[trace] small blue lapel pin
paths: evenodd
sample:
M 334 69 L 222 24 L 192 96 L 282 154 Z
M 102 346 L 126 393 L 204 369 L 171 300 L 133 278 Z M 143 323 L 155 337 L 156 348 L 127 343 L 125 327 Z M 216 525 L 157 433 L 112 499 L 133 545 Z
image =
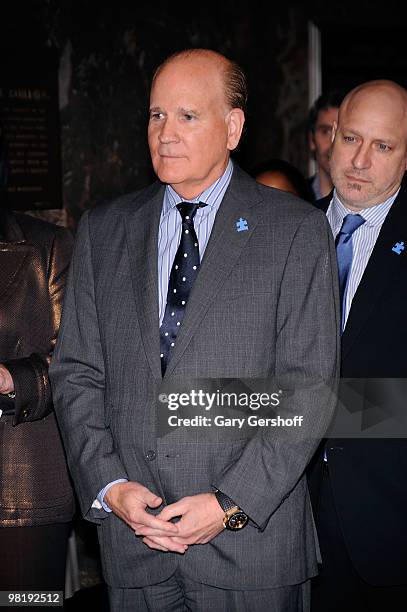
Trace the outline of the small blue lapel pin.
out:
M 237 232 L 247 231 L 249 229 L 247 220 L 242 218 L 241 218 L 236 222 L 236 226 Z
M 399 242 L 398 242 L 392 247 L 392 251 L 399 255 L 405 250 L 405 246 L 403 241 Z

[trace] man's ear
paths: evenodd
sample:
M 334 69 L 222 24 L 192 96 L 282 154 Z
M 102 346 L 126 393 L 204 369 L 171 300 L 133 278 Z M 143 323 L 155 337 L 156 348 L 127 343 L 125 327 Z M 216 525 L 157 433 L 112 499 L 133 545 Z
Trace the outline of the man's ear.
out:
M 336 121 L 334 121 L 332 126 L 331 139 L 331 144 L 334 141 L 337 130 L 338 125 Z
M 245 116 L 243 110 L 239 108 L 234 108 L 228 112 L 226 117 L 226 121 L 228 133 L 227 146 L 230 151 L 232 151 L 238 146 L 241 136 L 245 120 Z
M 312 153 L 314 153 L 316 149 L 315 141 L 314 137 L 314 133 L 310 130 L 308 132 L 308 138 L 309 148 Z

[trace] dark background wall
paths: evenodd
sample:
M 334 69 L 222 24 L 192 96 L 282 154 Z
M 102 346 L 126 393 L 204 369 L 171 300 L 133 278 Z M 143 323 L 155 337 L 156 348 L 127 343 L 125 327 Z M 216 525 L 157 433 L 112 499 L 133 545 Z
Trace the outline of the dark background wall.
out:
M 307 22 L 299 9 L 278 10 L 269 5 L 262 11 L 228 0 L 214 4 L 195 4 L 179 2 L 135 2 L 131 4 L 121 2 L 85 0 L 81 2 L 57 0 L 24 3 L 26 10 L 22 11 L 14 4 L 7 21 L 8 38 L 19 39 L 23 54 L 48 41 L 60 56 L 60 109 L 64 205 L 68 213 L 68 225 L 74 225 L 83 210 L 103 200 L 143 186 L 151 181 L 152 176 L 146 142 L 146 115 L 150 79 L 154 69 L 169 53 L 191 46 L 214 48 L 238 61 L 247 72 L 250 92 L 246 134 L 237 153 L 237 160 L 247 169 L 265 157 L 282 156 L 305 169 L 307 161 L 304 133 L 304 120 L 307 110 Z
M 247 169 L 264 156 L 295 153 L 295 162 L 303 165 L 307 161 L 297 153 L 302 149 L 293 143 L 303 138 L 302 123 L 306 111 L 307 81 L 303 58 L 307 47 L 306 24 L 294 10 L 278 15 L 269 8 L 267 19 L 259 20 L 256 12 L 243 7 L 239 9 L 233 1 L 225 0 L 213 11 L 206 5 L 190 7 L 181 3 L 143 2 L 118 7 L 114 2 L 85 2 L 81 3 L 61 2 L 58 13 L 54 13 L 50 36 L 61 52 L 61 112 L 65 202 L 71 216 L 76 220 L 81 211 L 103 199 L 141 187 L 150 182 L 152 177 L 145 133 L 150 79 L 154 69 L 169 53 L 192 46 L 213 48 L 233 58 L 241 64 L 248 74 L 250 94 L 246 133 L 236 158 Z
M 247 72 L 250 94 L 246 133 L 236 157 L 244 168 L 249 169 L 257 162 L 270 157 L 281 157 L 294 163 L 306 174 L 308 157 L 305 135 L 305 121 L 308 109 L 308 52 L 307 23 L 310 18 L 320 27 L 322 36 L 323 86 L 342 85 L 346 87 L 376 76 L 389 76 L 400 81 L 407 75 L 404 46 L 405 34 L 404 15 L 397 3 L 365 2 L 337 4 L 319 1 L 279 5 L 266 2 L 239 3 L 234 0 L 207 3 L 144 1 L 130 3 L 110 0 L 17 0 L 3 10 L 0 32 L 3 62 L 14 52 L 32 58 L 38 48 L 45 45 L 59 57 L 59 77 L 63 199 L 67 224 L 74 227 L 83 210 L 101 201 L 141 187 L 151 181 L 152 176 L 146 141 L 146 116 L 150 78 L 155 67 L 169 54 L 180 49 L 193 46 L 214 48 L 238 61 Z
M 407 5 L 403 2 L 371 0 L 358 0 L 358 2 L 325 3 L 319 0 L 311 2 L 310 11 L 315 22 L 321 29 L 322 73 L 324 87 L 340 86 L 349 89 L 364 81 L 379 78 L 391 78 L 407 88 L 407 54 L 405 48 L 407 33 Z

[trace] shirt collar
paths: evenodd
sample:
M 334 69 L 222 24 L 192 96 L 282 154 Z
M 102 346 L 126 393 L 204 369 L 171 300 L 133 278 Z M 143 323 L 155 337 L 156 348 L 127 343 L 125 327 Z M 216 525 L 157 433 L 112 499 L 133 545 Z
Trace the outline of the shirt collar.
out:
M 189 202 L 193 203 L 202 202 L 208 205 L 203 210 L 209 211 L 207 210 L 213 207 L 218 208 L 224 196 L 226 190 L 229 185 L 233 171 L 233 162 L 229 159 L 227 166 L 221 177 L 195 198 L 190 200 L 183 198 L 168 184 L 166 185 L 163 206 L 162 215 L 166 214 L 180 202 Z
M 367 226 L 373 227 L 382 225 L 390 209 L 400 190 L 400 187 L 395 193 L 382 203 L 361 210 L 359 214 L 365 219 Z M 341 227 L 344 217 L 349 214 L 356 214 L 355 212 L 350 210 L 343 205 L 337 193 L 336 189 L 334 189 L 333 197 L 331 202 L 333 225 L 335 227 Z

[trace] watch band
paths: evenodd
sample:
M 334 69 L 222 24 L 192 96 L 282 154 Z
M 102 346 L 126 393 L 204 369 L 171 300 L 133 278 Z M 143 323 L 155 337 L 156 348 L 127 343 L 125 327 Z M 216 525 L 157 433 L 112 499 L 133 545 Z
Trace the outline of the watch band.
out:
M 223 520 L 223 524 L 225 528 L 231 531 L 237 531 L 245 527 L 248 521 L 248 517 L 237 505 L 234 501 L 222 492 L 218 490 L 215 490 L 215 496 L 220 506 L 225 513 Z
M 216 490 L 215 493 L 216 498 L 223 511 L 226 513 L 230 510 L 238 507 L 236 503 L 230 498 L 219 490 Z

